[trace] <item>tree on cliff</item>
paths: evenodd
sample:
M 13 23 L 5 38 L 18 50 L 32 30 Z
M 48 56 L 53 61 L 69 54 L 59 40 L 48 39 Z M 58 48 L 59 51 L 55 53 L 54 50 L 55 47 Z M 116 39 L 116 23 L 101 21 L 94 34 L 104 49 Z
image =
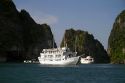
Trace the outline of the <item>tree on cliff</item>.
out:
M 125 10 L 121 12 L 117 17 L 113 25 L 113 27 L 110 34 L 108 42 L 108 54 L 109 54 L 111 58 L 111 62 L 114 63 L 124 63 L 125 65 Z

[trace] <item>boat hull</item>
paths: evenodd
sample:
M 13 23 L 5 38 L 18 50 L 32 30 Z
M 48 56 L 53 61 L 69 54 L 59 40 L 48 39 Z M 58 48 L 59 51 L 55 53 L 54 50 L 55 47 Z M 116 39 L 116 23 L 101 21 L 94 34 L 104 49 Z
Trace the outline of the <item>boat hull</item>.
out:
M 47 65 L 76 65 L 78 63 L 79 57 L 80 56 L 76 57 L 69 58 L 65 60 L 55 61 L 56 60 L 51 61 L 49 60 L 45 60 L 39 57 L 38 59 L 39 59 L 40 64 Z
M 94 62 L 86 61 L 81 61 L 81 64 L 92 64 Z
M 81 64 L 92 64 L 93 62 L 94 61 L 90 61 L 82 59 L 80 60 Z

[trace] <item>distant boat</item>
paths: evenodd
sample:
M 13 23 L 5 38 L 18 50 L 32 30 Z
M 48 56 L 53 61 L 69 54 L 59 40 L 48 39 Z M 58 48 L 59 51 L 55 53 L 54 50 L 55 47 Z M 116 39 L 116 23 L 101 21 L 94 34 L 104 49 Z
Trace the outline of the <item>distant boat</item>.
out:
M 24 63 L 32 63 L 32 61 L 30 60 L 24 60 Z
M 35 59 L 30 59 L 32 60 L 24 60 L 24 63 L 37 63 L 39 62 Z
M 79 56 L 75 56 L 77 55 L 77 52 L 74 52 L 70 51 L 70 49 L 66 47 L 62 47 L 64 48 L 57 48 L 47 49 L 43 49 L 42 53 L 40 53 L 40 57 L 38 57 L 38 59 L 40 63 L 40 64 L 49 65 L 72 65 L 77 64 L 78 60 L 79 60 Z
M 90 57 L 92 56 L 88 56 L 85 58 L 81 58 L 80 62 L 82 63 L 80 64 L 89 64 L 94 63 L 94 58 Z

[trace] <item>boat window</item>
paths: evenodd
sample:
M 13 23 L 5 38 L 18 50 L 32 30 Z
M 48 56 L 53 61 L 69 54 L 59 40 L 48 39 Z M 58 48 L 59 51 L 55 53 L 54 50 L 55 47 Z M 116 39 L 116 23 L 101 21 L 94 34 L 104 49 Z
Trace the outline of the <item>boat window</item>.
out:
M 47 56 L 48 55 L 43 56 L 46 58 Z
M 57 59 L 54 61 L 61 61 L 61 59 Z
M 48 55 L 48 58 L 52 58 L 53 56 L 52 55 Z
M 56 57 L 61 57 L 61 55 L 56 55 Z
M 90 60 L 92 60 L 91 58 Z

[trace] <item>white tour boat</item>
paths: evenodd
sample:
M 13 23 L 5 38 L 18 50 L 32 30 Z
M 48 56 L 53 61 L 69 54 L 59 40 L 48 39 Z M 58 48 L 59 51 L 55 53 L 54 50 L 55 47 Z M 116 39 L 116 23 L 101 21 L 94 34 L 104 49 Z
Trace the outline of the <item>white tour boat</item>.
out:
M 49 65 L 70 65 L 77 64 L 78 60 L 79 60 L 79 56 L 75 56 L 77 55 L 77 52 L 74 52 L 70 51 L 70 49 L 66 47 L 62 47 L 64 48 L 57 48 L 47 49 L 43 49 L 42 53 L 40 53 L 40 57 L 38 57 L 38 59 L 40 63 L 40 64 Z
M 90 57 L 92 56 L 88 56 L 85 58 L 81 58 L 80 62 L 82 63 L 80 64 L 89 64 L 94 63 L 94 58 Z

